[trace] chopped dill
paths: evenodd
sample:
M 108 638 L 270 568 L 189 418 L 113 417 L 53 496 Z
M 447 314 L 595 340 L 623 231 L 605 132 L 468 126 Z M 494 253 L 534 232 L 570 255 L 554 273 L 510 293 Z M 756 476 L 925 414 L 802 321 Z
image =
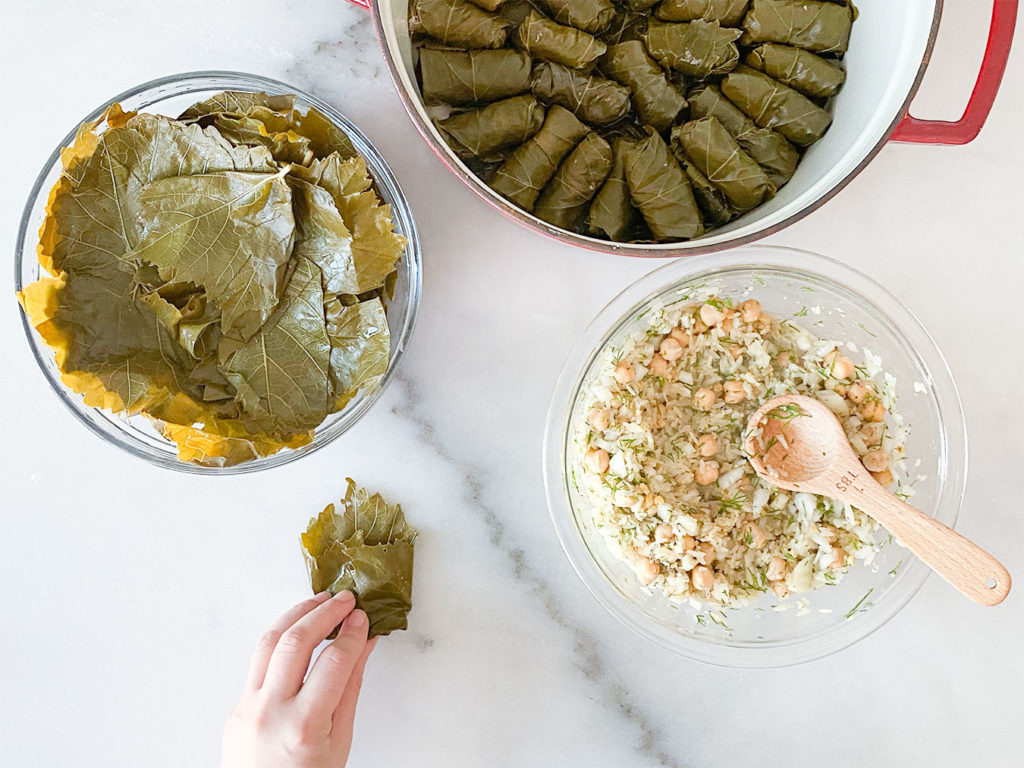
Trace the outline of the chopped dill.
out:
M 849 619 L 856 613 L 860 611 L 865 611 L 874 604 L 870 602 L 864 603 L 873 592 L 873 588 L 870 588 L 853 607 L 850 611 L 845 614 L 845 618 Z
M 786 403 L 788 404 L 778 406 L 765 414 L 770 419 L 783 421 L 787 422 L 799 417 L 805 417 L 809 415 L 802 410 L 798 404 L 794 403 Z
M 896 576 L 903 562 L 901 559 L 888 573 L 892 576 Z
M 808 314 L 808 308 L 805 306 L 799 311 L 793 314 L 794 317 L 806 317 Z

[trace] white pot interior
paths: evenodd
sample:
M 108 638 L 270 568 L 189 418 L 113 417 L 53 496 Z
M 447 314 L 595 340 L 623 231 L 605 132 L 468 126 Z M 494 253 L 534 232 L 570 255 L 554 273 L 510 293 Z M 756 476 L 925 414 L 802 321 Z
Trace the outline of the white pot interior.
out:
M 848 74 L 847 82 L 832 104 L 834 123 L 824 137 L 807 150 L 794 177 L 772 200 L 727 225 L 693 241 L 644 246 L 644 250 L 682 250 L 751 239 L 810 208 L 854 173 L 885 137 L 904 106 L 924 61 L 939 0 L 856 0 L 859 16 L 854 26 L 845 64 Z M 409 95 L 422 129 L 427 132 L 448 163 L 471 177 L 477 190 L 500 203 L 502 198 L 480 182 L 447 146 L 424 109 L 414 71 L 415 60 L 408 27 L 409 0 L 378 0 L 377 11 L 381 33 L 401 88 Z M 550 231 L 551 227 L 528 214 L 521 214 L 539 229 Z M 588 237 L 576 237 L 577 241 L 590 241 Z M 591 241 L 609 246 L 606 241 Z

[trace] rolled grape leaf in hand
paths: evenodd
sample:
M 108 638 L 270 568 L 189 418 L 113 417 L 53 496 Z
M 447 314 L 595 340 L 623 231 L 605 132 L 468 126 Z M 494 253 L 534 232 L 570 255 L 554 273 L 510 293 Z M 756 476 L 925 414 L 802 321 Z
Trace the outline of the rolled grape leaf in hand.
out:
M 408 628 L 407 616 L 412 606 L 413 554 L 417 533 L 406 521 L 400 505 L 387 503 L 379 494 L 371 495 L 349 478 L 347 491 L 339 513 L 333 504 L 328 505 L 318 517 L 312 518 L 301 540 L 313 592 L 330 591 L 333 595 L 348 589 L 356 595 L 356 606 L 366 612 L 370 623 L 369 636 L 386 635 L 393 631 Z

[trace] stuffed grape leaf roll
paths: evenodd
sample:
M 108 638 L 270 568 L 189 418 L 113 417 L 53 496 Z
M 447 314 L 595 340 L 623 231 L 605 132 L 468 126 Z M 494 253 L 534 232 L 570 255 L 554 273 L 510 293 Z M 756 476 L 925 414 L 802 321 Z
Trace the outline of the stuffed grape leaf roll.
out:
M 500 48 L 505 44 L 508 34 L 509 23 L 499 15 L 490 13 L 464 0 L 416 0 L 416 22 L 420 28 L 436 39 L 448 45 L 467 48 Z
M 834 63 L 803 49 L 779 44 L 767 43 L 749 52 L 744 62 L 749 66 L 754 68 L 812 98 L 827 98 L 833 96 L 838 92 L 845 81 L 846 75 L 845 71 Z
M 655 61 L 649 57 L 642 43 L 638 39 L 610 46 L 607 52 L 600 61 L 600 67 L 605 74 L 630 89 L 638 113 L 642 122 L 651 125 L 661 132 L 667 130 L 673 123 L 686 104 L 685 98 L 668 79 Z
M 532 10 L 517 29 L 514 38 L 515 44 L 524 51 L 535 57 L 559 63 L 571 68 L 580 69 L 589 65 L 605 53 L 607 47 L 604 43 L 587 33 L 569 26 L 560 25 Z
M 454 115 L 437 123 L 439 129 L 459 156 L 464 158 L 475 157 L 485 157 L 504 147 L 522 144 L 534 135 L 542 126 L 545 110 L 533 96 L 524 94 L 492 103 L 484 107 Z
M 652 128 L 647 127 L 645 138 L 638 141 L 626 151 L 625 172 L 632 203 L 639 211 L 655 239 L 660 241 L 693 238 L 704 233 L 702 218 L 686 175 L 659 134 Z
M 718 87 L 709 84 L 690 92 L 690 116 L 697 118 L 712 116 L 718 120 L 750 156 L 763 167 L 774 185 L 779 188 L 788 182 L 794 174 L 800 159 L 798 151 L 784 136 L 770 129 L 759 128 L 749 117 L 723 96 Z
M 797 146 L 808 146 L 822 137 L 833 119 L 829 113 L 798 92 L 754 69 L 742 65 L 722 79 L 721 92 L 760 127 L 776 129 Z
M 608 28 L 617 13 L 611 0 L 540 0 L 543 6 L 557 22 L 593 34 L 602 32 Z
M 809 0 L 752 0 L 749 10 L 743 22 L 744 34 L 742 43 L 747 44 L 775 42 L 803 48 L 813 52 L 843 54 L 847 51 L 853 20 L 853 11 L 849 5 L 832 2 Z
M 591 233 L 597 235 L 603 234 L 615 241 L 623 241 L 632 229 L 638 213 L 632 204 L 625 175 L 625 164 L 626 154 L 633 145 L 632 141 L 624 137 L 618 137 L 612 143 L 613 164 L 608 176 L 591 203 L 589 214 L 589 228 Z
M 547 102 L 559 104 L 571 111 L 583 120 L 595 125 L 606 125 L 622 118 L 630 112 L 630 90 L 613 81 L 578 71 L 553 62 L 542 61 L 533 68 L 532 89 L 535 96 Z
M 422 95 L 426 103 L 446 103 L 456 105 L 484 103 L 524 93 L 530 90 L 531 60 L 526 53 L 509 49 L 456 51 L 420 48 L 420 68 Z
M 542 190 L 555 173 L 560 163 L 590 130 L 569 111 L 557 105 L 549 109 L 541 128 L 530 140 L 518 147 L 496 172 L 490 183 L 492 188 L 511 202 L 527 211 L 532 211 L 535 203 Z
M 722 191 L 714 185 L 690 162 L 683 160 L 682 164 L 692 187 L 695 198 L 704 217 L 705 222 L 717 227 L 729 222 L 734 214 L 727 198 Z
M 775 189 L 762 168 L 742 150 L 726 129 L 713 117 L 705 117 L 677 127 L 672 131 L 672 140 L 679 143 L 689 161 L 717 188 L 728 198 L 731 207 L 741 213 L 751 210 L 774 196 Z
M 610 172 L 613 162 L 612 150 L 607 141 L 592 132 L 581 140 L 559 167 L 555 174 L 545 187 L 534 208 L 535 215 L 555 226 L 571 230 L 583 215 L 587 204 L 594 196 Z
M 655 10 L 655 16 L 659 19 L 666 21 L 691 21 L 701 19 L 707 21 L 716 21 L 723 26 L 732 27 L 739 26 L 747 10 L 749 0 L 663 0 Z
M 469 0 L 475 5 L 489 12 L 496 12 L 503 4 L 506 0 Z
M 739 53 L 736 43 L 741 34 L 740 30 L 721 27 L 718 23 L 699 20 L 687 23 L 673 23 L 651 19 L 643 39 L 649 53 L 663 65 L 688 76 L 702 79 L 715 74 L 723 74 L 732 70 L 739 62 Z

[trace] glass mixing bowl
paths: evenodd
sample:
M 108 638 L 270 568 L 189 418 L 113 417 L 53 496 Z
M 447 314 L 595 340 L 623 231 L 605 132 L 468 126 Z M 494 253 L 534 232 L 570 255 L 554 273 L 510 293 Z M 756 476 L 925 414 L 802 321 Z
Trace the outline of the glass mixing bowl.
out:
M 419 306 L 421 290 L 421 254 L 419 238 L 409 205 L 387 163 L 360 130 L 330 105 L 287 84 L 259 76 L 234 72 L 207 71 L 173 75 L 141 84 L 109 100 L 79 122 L 97 121 L 111 103 L 119 102 L 126 111 L 144 111 L 175 117 L 193 104 L 224 90 L 296 95 L 295 107 L 302 111 L 314 106 L 349 136 L 358 153 L 365 159 L 380 198 L 391 207 L 396 230 L 409 241 L 400 262 L 394 295 L 387 309 L 392 345 L 388 369 L 378 387 L 360 393 L 342 410 L 331 415 L 316 429 L 311 443 L 296 449 L 288 449 L 231 467 L 212 467 L 178 461 L 176 445 L 162 437 L 144 415 L 130 417 L 86 406 L 80 396 L 63 385 L 52 351 L 34 331 L 22 312 L 22 323 L 36 361 L 59 398 L 83 424 L 106 441 L 157 465 L 187 472 L 207 474 L 234 474 L 252 472 L 288 463 L 317 450 L 342 435 L 372 407 L 394 375 L 409 343 Z M 49 193 L 62 172 L 60 150 L 74 141 L 77 124 L 50 156 L 34 183 L 21 220 L 15 255 L 15 282 L 17 291 L 44 275 L 35 253 Z
M 596 373 L 600 353 L 646 325 L 641 315 L 654 303 L 667 304 L 704 285 L 721 295 L 736 296 L 751 288 L 766 310 L 779 318 L 800 314 L 799 321 L 819 336 L 853 342 L 881 356 L 883 368 L 897 377 L 898 408 L 912 428 L 906 447 L 915 494 L 912 503 L 949 526 L 955 525 L 965 487 L 967 456 L 965 423 L 956 387 L 943 357 L 922 324 L 885 288 L 852 268 L 814 253 L 779 247 L 749 246 L 722 254 L 678 260 L 642 278 L 613 299 L 590 324 L 569 357 L 555 387 L 548 414 L 543 457 L 547 498 L 556 533 L 575 570 L 601 604 L 614 616 L 642 636 L 680 654 L 702 662 L 735 667 L 773 667 L 803 662 L 835 652 L 870 634 L 895 615 L 917 591 L 931 571 L 880 529 L 876 536 L 883 546 L 870 567 L 858 561 L 838 584 L 783 600 L 768 591 L 754 604 L 737 609 L 699 610 L 644 589 L 629 566 L 616 557 L 591 522 L 588 500 L 573 486 L 573 471 L 585 439 L 584 395 Z M 798 597 L 809 601 L 805 608 L 798 607 Z

